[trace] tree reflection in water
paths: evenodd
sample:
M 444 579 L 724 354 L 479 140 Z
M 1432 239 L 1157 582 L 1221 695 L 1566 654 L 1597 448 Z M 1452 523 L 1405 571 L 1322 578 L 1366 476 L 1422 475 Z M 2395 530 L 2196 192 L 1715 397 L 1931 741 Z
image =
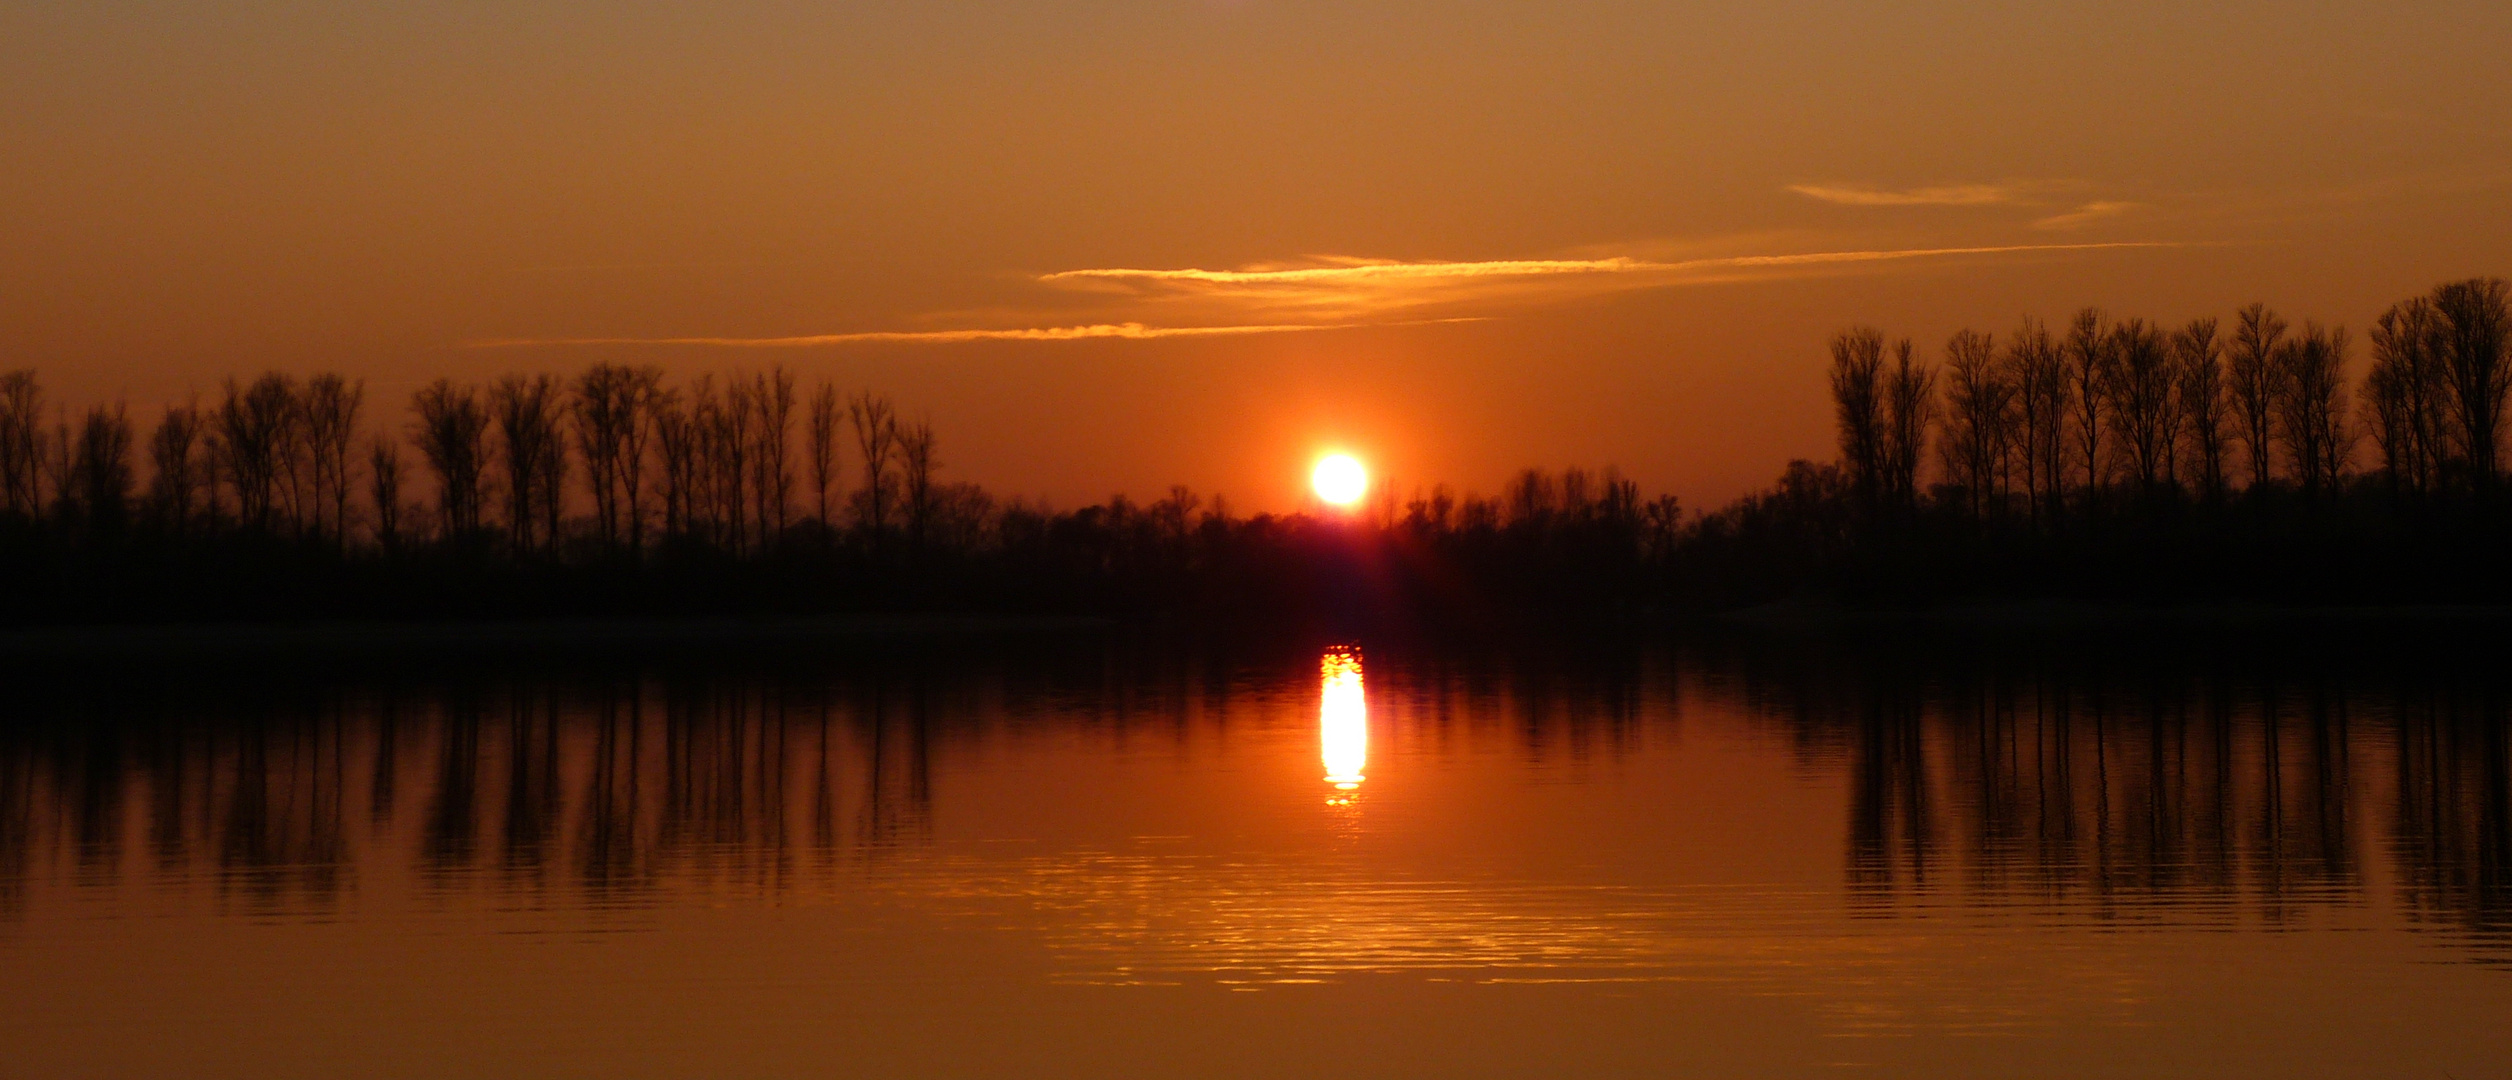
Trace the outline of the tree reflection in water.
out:
M 264 911 L 328 911 L 386 867 L 409 866 L 424 891 L 572 892 L 590 907 L 647 905 L 674 886 L 763 895 L 795 887 L 805 875 L 921 849 L 933 835 L 936 779 L 982 754 L 1013 754 L 1037 732 L 1104 741 L 1114 752 L 1143 739 L 1187 741 L 1198 723 L 1305 682 L 1304 663 L 1093 649 L 1043 660 L 914 657 L 848 666 L 709 663 L 547 671 L 507 668 L 418 678 L 406 670 L 260 680 L 189 675 L 107 682 L 22 678 L 12 720 L 0 729 L 0 910 L 19 911 L 33 880 L 107 884 L 135 871 L 162 885 L 209 881 L 224 904 Z M 2282 925 L 2316 908 L 2366 904 L 2368 881 L 2393 882 L 2404 916 L 2500 960 L 2512 935 L 2512 771 L 2501 675 L 2462 652 L 2406 646 L 2365 651 L 2058 640 L 1998 646 L 1920 636 L 1899 644 L 1730 637 L 1491 653 L 1394 649 L 1372 684 L 1387 754 L 1445 745 L 1465 716 L 1496 717 L 1524 768 L 1617 759 L 1688 709 L 1722 710 L 1787 747 L 1807 771 L 1838 770 L 1847 790 L 1844 880 L 1854 913 L 1895 918 L 1951 902 L 2118 921 Z M 1318 745 L 1328 784 L 1347 792 L 1361 783 L 1373 736 L 1357 651 L 1319 659 Z

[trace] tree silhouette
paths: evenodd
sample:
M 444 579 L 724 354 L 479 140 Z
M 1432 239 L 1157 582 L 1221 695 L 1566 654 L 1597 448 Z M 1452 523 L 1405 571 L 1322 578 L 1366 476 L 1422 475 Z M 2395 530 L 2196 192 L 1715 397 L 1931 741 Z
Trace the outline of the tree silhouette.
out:
M 809 407 L 807 456 L 813 480 L 817 521 L 824 541 L 835 526 L 832 517 L 832 494 L 838 481 L 840 408 L 839 398 L 834 385 L 824 381 L 815 391 Z
M 2181 411 L 2175 368 L 2164 332 L 2144 320 L 2131 317 L 2116 324 L 2111 331 L 2112 368 L 2110 421 L 2118 444 L 2127 453 L 2141 493 L 2149 499 L 2162 494 L 2175 478 L 2175 454 Z
M 2383 473 L 2394 493 L 2431 494 L 2440 488 L 2452 452 L 2450 426 L 2446 415 L 2451 390 L 2445 358 L 2448 348 L 2442 321 L 2430 300 L 2419 296 L 2392 306 L 2377 319 L 2370 334 L 2371 360 L 2362 395 L 2368 428 L 2381 455 Z
M 1925 456 L 1926 437 L 1936 420 L 1938 405 L 1935 392 L 1935 370 L 1915 360 L 1911 341 L 1904 339 L 1895 342 L 1895 363 L 1885 380 L 1886 421 L 1883 447 L 1886 458 L 1889 494 L 1898 509 L 1907 510 L 1915 507 L 1919 492 L 1918 471 Z
M 2117 349 L 2113 337 L 2105 332 L 2102 312 L 2089 307 L 2080 311 L 2071 323 L 2063 348 L 2072 406 L 2077 460 L 2083 467 L 2088 502 L 2098 500 L 2105 486 L 2106 462 L 2103 451 L 2112 412 Z
M 897 439 L 900 462 L 901 493 L 905 501 L 911 550 L 921 552 L 925 549 L 934 509 L 934 472 L 938 465 L 934 433 L 929 422 L 919 421 L 899 428 Z
M 437 480 L 439 526 L 449 538 L 474 538 L 482 528 L 483 479 L 486 463 L 486 436 L 489 426 L 489 417 L 475 387 L 458 387 L 442 377 L 416 393 L 413 406 L 418 415 L 416 432 L 423 456 Z
M 1839 334 L 1831 341 L 1830 387 L 1836 413 L 1842 462 L 1861 505 L 1872 511 L 1881 502 L 1887 464 L 1885 398 L 1883 370 L 1884 337 L 1880 331 L 1861 326 Z
M 2200 495 L 2211 503 L 2222 499 L 2226 485 L 2227 403 L 2223 360 L 2216 319 L 2201 316 L 2172 335 L 2172 349 L 2176 375 L 2176 387 L 2183 428 Z
M 10 514 L 25 518 L 37 517 L 43 507 L 43 474 L 42 395 L 33 370 L 21 370 L 0 374 L 0 493 Z
M 2262 303 L 2252 303 L 2237 312 L 2228 359 L 2229 389 L 2239 436 L 2244 444 L 2250 466 L 2252 488 L 2264 489 L 2273 481 L 2276 408 L 2281 370 L 2274 360 L 2289 325 Z
M 859 495 L 864 508 L 862 522 L 870 548 L 878 552 L 887 524 L 887 511 L 893 482 L 890 474 L 891 462 L 898 442 L 898 428 L 894 410 L 888 399 L 867 392 L 857 394 L 849 404 L 849 418 L 855 433 L 863 472 L 863 487 Z
M 2305 495 L 2317 497 L 2335 484 L 2351 454 L 2353 429 L 2348 425 L 2343 367 L 2348 338 L 2343 328 L 2324 329 L 2308 320 L 2299 336 L 2282 343 L 2273 358 L 2277 368 L 2276 429 Z
M 2030 515 L 2037 529 L 2046 519 L 2054 520 L 2063 509 L 2067 460 L 2066 420 L 2070 410 L 2072 395 L 2062 351 L 2045 325 L 2028 318 L 2010 339 L 2004 358 L 2006 377 L 2016 388 L 2016 421 Z
M 2512 311 L 2507 310 L 2508 283 L 2499 278 L 2480 278 L 2446 284 L 2435 289 L 2432 302 L 2443 324 L 2444 354 L 2461 461 L 2480 491 L 2491 496 L 2501 473 L 2501 428 L 2508 393 L 2512 393 L 2512 367 L 2506 350 L 2512 347 Z
M 511 375 L 500 379 L 491 390 L 490 401 L 499 438 L 499 460 L 504 472 L 506 502 L 505 511 L 509 540 L 517 552 L 529 552 L 541 547 L 556 548 L 559 511 L 566 461 L 558 417 L 562 402 L 559 384 L 553 376 L 541 374 L 532 376 Z
M 202 424 L 197 405 L 168 407 L 148 442 L 152 476 L 147 495 L 150 516 L 164 529 L 179 537 L 191 532 L 201 489 L 206 483 Z

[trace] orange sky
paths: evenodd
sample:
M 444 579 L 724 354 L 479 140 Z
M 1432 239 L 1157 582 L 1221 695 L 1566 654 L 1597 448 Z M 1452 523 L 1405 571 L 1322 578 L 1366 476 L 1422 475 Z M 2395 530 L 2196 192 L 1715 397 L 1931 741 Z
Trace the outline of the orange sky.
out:
M 2503 4 L 2045 4 L 1281 3 L 1268 0 L 880 5 L 784 3 L 200 3 L 0 3 L 0 366 L 32 366 L 67 401 L 128 397 L 139 414 L 235 371 L 335 368 L 362 376 L 393 417 L 422 380 L 639 359 L 683 371 L 780 363 L 845 386 L 884 388 L 936 423 L 953 473 L 1065 505 L 1182 481 L 1251 509 L 1293 506 L 1317 446 L 1348 445 L 1395 477 L 1491 490 L 1517 465 L 1613 464 L 1698 506 L 1767 481 L 1788 457 L 1830 454 L 1821 341 L 1844 323 L 1871 322 L 1933 345 L 1965 323 L 2003 331 L 2027 311 L 2056 317 L 2085 302 L 2171 321 L 2255 300 L 2360 329 L 2386 302 L 2451 276 L 2512 273 L 2512 13 Z

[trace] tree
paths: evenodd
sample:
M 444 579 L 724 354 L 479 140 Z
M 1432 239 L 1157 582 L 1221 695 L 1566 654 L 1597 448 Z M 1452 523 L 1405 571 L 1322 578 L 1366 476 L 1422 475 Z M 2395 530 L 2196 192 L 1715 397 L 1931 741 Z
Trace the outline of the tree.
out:
M 2201 496 L 2211 501 L 2221 498 L 2225 487 L 2227 425 L 2225 379 L 2217 321 L 2209 316 L 2195 319 L 2171 337 L 2180 410 L 2190 457 Z
M 623 365 L 596 363 L 572 382 L 567 407 L 579 459 L 583 462 L 588 492 L 592 498 L 596 531 L 603 546 L 617 548 L 624 536 L 622 487 L 627 429 L 638 421 L 641 413 L 633 391 L 634 373 Z
M 93 535 L 109 535 L 119 532 L 127 520 L 129 499 L 135 483 L 130 461 L 132 433 L 123 405 L 91 407 L 84 415 L 77 438 L 68 488 L 74 493 L 79 515 Z
M 2506 353 L 2512 346 L 2512 310 L 2508 310 L 2507 295 L 2512 290 L 2502 278 L 2479 278 L 2442 285 L 2435 290 L 2432 302 L 2440 318 L 2445 346 L 2444 361 L 2451 392 L 2451 409 L 2460 460 L 2479 490 L 2491 494 L 2500 474 L 2502 452 L 2500 434 L 2508 392 L 2512 392 L 2512 369 L 2508 369 Z
M 652 405 L 655 439 L 663 468 L 660 494 L 663 501 L 663 528 L 666 538 L 695 534 L 693 518 L 699 480 L 696 425 L 681 405 L 677 392 L 660 396 Z
M 2029 318 L 2010 339 L 2004 358 L 2007 379 L 2015 388 L 2017 439 L 2021 453 L 2029 514 L 2037 528 L 2044 518 L 2054 519 L 2063 509 L 2067 451 L 2065 427 L 2072 397 L 2062 350 L 2044 325 Z
M 33 370 L 19 370 L 0 375 L 0 497 L 10 515 L 26 518 L 38 516 L 42 507 L 42 478 L 45 443 L 42 433 L 42 395 Z
M 170 533 L 180 536 L 189 532 L 193 521 L 197 494 L 203 483 L 202 424 L 197 406 L 168 407 L 148 443 L 152 475 L 147 498 L 151 516 Z
M 934 506 L 934 472 L 938 464 L 935 454 L 935 437 L 929 422 L 920 421 L 900 427 L 897 439 L 901 467 L 900 478 L 908 521 L 911 550 L 922 552 L 927 542 Z
M 302 418 L 294 379 L 276 372 L 263 375 L 248 388 L 228 379 L 216 422 L 227 479 L 236 496 L 239 521 L 247 528 L 268 531 L 284 512 L 293 528 L 303 523 L 296 511 L 297 453 L 303 442 L 297 435 Z
M 414 395 L 414 408 L 418 414 L 417 435 L 422 454 L 438 482 L 439 524 L 448 537 L 473 537 L 480 529 L 489 416 L 475 387 L 458 387 L 442 377 Z
M 2370 334 L 2371 363 L 2364 382 L 2363 407 L 2392 493 L 2428 494 L 2439 488 L 2454 450 L 2448 412 L 2452 394 L 2446 359 L 2449 348 L 2442 319 L 2431 302 L 2419 296 L 2392 306 L 2377 319 Z
M 1860 326 L 1836 335 L 1831 343 L 1830 387 L 1835 408 L 1843 467 L 1862 505 L 1870 510 L 1881 502 L 1886 466 L 1886 423 L 1883 378 L 1883 333 L 1874 329 Z
M 789 454 L 795 396 L 795 376 L 780 365 L 756 377 L 752 394 L 757 412 L 754 490 L 759 528 L 771 543 L 781 542 L 789 523 L 793 471 Z
M 349 494 L 353 485 L 351 451 L 364 390 L 364 381 L 349 382 L 337 374 L 325 373 L 309 378 L 301 403 L 302 423 L 308 454 L 314 533 L 326 532 L 336 544 L 347 542 Z
M 2000 501 L 2014 422 L 2016 389 L 1998 359 L 1991 336 L 1966 329 L 1953 335 L 1946 344 L 1947 411 L 1944 437 L 1940 444 L 1947 477 L 1963 490 L 1973 517 L 1981 518 Z
M 555 551 L 566 461 L 565 446 L 559 428 L 560 388 L 554 376 L 541 374 L 528 377 L 512 375 L 500 379 L 490 394 L 499 437 L 500 459 L 505 471 L 506 517 L 510 541 L 518 553 L 542 546 Z
M 2237 434 L 2243 440 L 2251 470 L 2251 487 L 2263 489 L 2273 480 L 2273 444 L 2281 368 L 2274 359 L 2289 325 L 2263 304 L 2253 303 L 2237 312 L 2228 358 L 2229 388 Z
M 870 546 L 877 551 L 886 526 L 886 511 L 892 482 L 889 473 L 892 457 L 897 444 L 898 429 L 894 410 L 888 399 L 867 392 L 857 394 L 849 404 L 849 417 L 856 436 L 864 477 L 864 486 L 859 496 L 864 506 L 863 523 Z
M 2089 307 L 2079 312 L 2070 326 L 2063 348 L 2073 416 L 2077 458 L 2084 468 L 2088 504 L 2097 502 L 2102 492 L 2105 478 L 2104 437 L 2112 410 L 2115 352 L 2113 337 L 2104 331 L 2102 312 Z
M 2280 372 L 2275 383 L 2280 392 L 2276 400 L 2277 431 L 2306 496 L 2316 496 L 2333 487 L 2343 474 L 2352 446 L 2352 430 L 2346 422 L 2344 363 L 2348 337 L 2342 328 L 2326 329 L 2307 321 L 2300 336 L 2281 345 L 2274 357 Z
M 1908 338 L 1895 342 L 1895 364 L 1885 381 L 1886 420 L 1884 446 L 1889 471 L 1888 490 L 1897 507 L 1906 510 L 1915 506 L 1918 493 L 1918 471 L 1924 458 L 1927 433 L 1935 422 L 1938 406 L 1935 394 L 1935 370 L 1915 360 L 1912 345 Z
M 2111 332 L 2112 369 L 2110 423 L 2121 448 L 2127 453 L 2141 492 L 2149 498 L 2161 494 L 2175 477 L 2175 437 L 2180 424 L 2180 401 L 2169 344 L 2162 330 L 2137 317 L 2116 323 Z
M 840 416 L 839 399 L 835 386 L 824 381 L 813 394 L 809 409 L 808 434 L 808 455 L 815 491 L 816 515 L 824 540 L 832 527 L 831 498 L 837 479 Z
M 372 441 L 369 454 L 370 498 L 375 511 L 374 532 L 378 544 L 388 551 L 398 550 L 401 542 L 401 459 L 399 443 L 389 438 L 379 436 Z

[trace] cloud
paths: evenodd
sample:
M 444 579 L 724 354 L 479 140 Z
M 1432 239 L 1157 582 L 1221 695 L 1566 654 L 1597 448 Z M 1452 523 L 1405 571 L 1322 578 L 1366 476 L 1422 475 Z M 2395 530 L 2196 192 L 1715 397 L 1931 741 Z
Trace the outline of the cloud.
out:
M 467 348 L 662 346 L 734 348 L 804 348 L 883 343 L 939 345 L 991 341 L 1052 342 L 1098 339 L 1140 340 L 1291 333 L 1479 321 L 1502 305 L 1543 303 L 1634 290 L 1801 276 L 1856 267 L 1939 260 L 2178 247 L 2178 242 L 2145 241 L 1850 250 L 1724 256 L 1670 260 L 1616 254 L 1593 258 L 1411 261 L 1324 256 L 1300 266 L 1262 265 L 1236 269 L 1168 268 L 1081 268 L 1038 275 L 1040 283 L 1101 294 L 1100 317 L 1130 319 L 1032 327 L 847 332 L 767 337 L 731 336 L 504 338 L 465 341 Z M 1146 321 L 1147 312 L 1166 312 L 1171 317 Z
M 2047 230 L 2066 230 L 2080 228 L 2099 221 L 2119 216 L 2139 207 L 2139 203 L 2120 201 L 2094 201 L 2083 204 L 2072 210 L 2040 219 L 2032 222 L 2033 228 Z
M 2024 184 L 1973 184 L 1933 186 L 1899 190 L 1879 189 L 1866 186 L 1799 184 L 1787 186 L 1786 190 L 1825 202 L 1855 206 L 1980 206 L 2025 203 L 2031 193 Z
M 1783 254 L 1726 256 L 1668 261 L 1625 256 L 1578 259 L 1530 259 L 1413 262 L 1332 257 L 1315 260 L 1325 265 L 1290 267 L 1264 266 L 1230 270 L 1199 269 L 1086 268 L 1041 275 L 1042 282 L 1119 293 L 1139 304 L 1195 306 L 1210 316 L 1223 310 L 1238 317 L 1297 316 L 1302 323 L 1347 320 L 1435 306 L 1552 300 L 1630 290 L 1780 277 L 1867 265 L 1961 258 L 2179 246 L 2168 242 L 2119 242 L 1829 251 Z
M 1147 339 L 1318 331 L 1351 328 L 1351 324 L 1287 324 L 1169 327 L 1130 323 L 1011 329 L 966 329 L 927 331 L 879 331 L 774 337 L 624 337 L 487 339 L 464 343 L 470 348 L 647 345 L 753 348 L 799 348 L 864 343 L 948 344 L 982 341 L 1065 341 L 1102 338 Z

